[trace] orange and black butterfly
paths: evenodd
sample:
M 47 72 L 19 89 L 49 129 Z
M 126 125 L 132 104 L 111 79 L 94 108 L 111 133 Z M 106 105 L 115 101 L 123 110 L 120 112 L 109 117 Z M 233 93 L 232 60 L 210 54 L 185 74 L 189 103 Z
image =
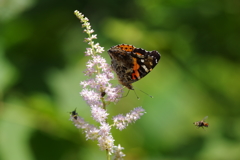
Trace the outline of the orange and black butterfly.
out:
M 202 128 L 207 127 L 210 125 L 206 122 L 204 121 L 209 117 L 207 116 L 205 117 L 200 121 L 194 122 L 193 124 L 199 128 L 202 127 Z

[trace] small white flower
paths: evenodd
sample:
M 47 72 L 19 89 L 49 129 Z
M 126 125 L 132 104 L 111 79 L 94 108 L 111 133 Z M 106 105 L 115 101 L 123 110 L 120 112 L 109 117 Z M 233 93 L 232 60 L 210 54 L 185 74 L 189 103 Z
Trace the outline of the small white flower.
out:
M 118 146 L 114 146 L 113 148 L 114 158 L 112 159 L 117 160 L 123 160 L 123 157 L 125 157 L 125 154 L 121 151 L 125 148 L 121 147 L 120 143 Z
M 108 150 L 110 155 L 112 155 L 110 154 L 114 152 L 113 151 L 114 141 L 115 141 L 112 136 L 113 135 L 108 135 L 106 136 L 102 136 L 98 137 L 98 140 L 99 144 L 98 144 L 101 150 Z
M 122 96 L 121 92 L 118 92 L 122 90 L 121 89 L 120 87 L 122 86 L 116 87 L 112 87 L 110 83 L 106 88 L 105 91 L 107 95 L 107 96 L 106 100 L 112 102 L 117 102 Z
M 99 129 L 95 128 L 97 127 L 92 126 L 90 127 L 89 128 L 85 130 L 86 136 L 87 141 L 89 139 L 93 140 L 97 140 L 97 139 L 99 136 L 98 132 L 99 134 Z
M 95 105 L 92 105 L 91 108 L 91 114 L 92 116 L 97 122 L 102 123 L 106 121 L 108 115 L 110 115 L 105 111 L 107 110 L 102 109 L 102 108 Z
M 88 45 L 93 46 L 94 44 L 93 40 L 92 42 L 91 40 L 89 43 L 88 41 Z
M 107 76 L 104 72 L 103 74 L 99 74 L 96 76 L 96 80 L 98 84 L 103 85 L 107 84 L 108 83 L 110 79 L 109 80 Z
M 93 53 L 92 49 L 90 48 L 86 48 L 85 55 L 88 56 L 92 55 Z
M 91 36 L 92 39 L 97 39 L 97 34 L 94 34 L 92 35 Z
M 140 119 L 140 115 L 141 116 L 145 113 L 146 113 L 144 109 L 141 107 L 136 107 L 138 108 L 133 108 L 135 109 L 129 112 L 131 113 L 127 113 L 126 116 L 124 116 L 121 114 L 114 117 L 113 116 L 114 126 L 116 126 L 116 128 L 120 130 L 125 129 L 128 125 L 129 123 L 133 123 L 137 120 Z
M 84 17 L 83 21 L 88 22 L 90 20 L 86 17 Z
M 95 30 L 91 29 L 90 30 L 89 29 L 87 33 L 90 34 L 94 33 L 94 31 Z
M 80 94 L 89 105 L 94 105 L 101 106 L 100 97 L 100 95 L 96 92 L 93 90 L 88 89 L 84 88 L 80 93 Z
M 110 132 L 111 128 L 109 124 L 105 123 L 102 123 L 100 127 L 99 135 L 101 136 L 105 136 L 110 134 Z

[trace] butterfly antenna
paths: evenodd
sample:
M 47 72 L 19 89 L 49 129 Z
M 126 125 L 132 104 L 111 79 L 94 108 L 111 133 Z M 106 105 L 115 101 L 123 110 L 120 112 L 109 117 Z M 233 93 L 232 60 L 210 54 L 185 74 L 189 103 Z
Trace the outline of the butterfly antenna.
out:
M 133 89 L 134 92 L 138 100 L 140 100 L 140 99 L 137 94 L 135 90 Z
M 133 90 L 138 100 L 140 99 L 134 89 Z M 127 97 L 128 93 L 129 95 L 130 90 L 131 89 L 129 89 L 126 95 L 121 98 Z
M 125 96 L 121 97 L 122 98 L 127 97 L 130 91 L 129 89 L 127 93 Z
M 117 93 L 124 89 L 126 87 L 124 86 L 118 90 L 117 89 Z M 129 89 L 126 95 L 121 97 L 122 98 L 123 98 L 127 97 L 130 91 Z
M 138 88 L 134 87 L 135 88 L 142 92 L 143 93 L 147 95 L 151 98 L 152 98 L 154 97 L 150 95 L 143 91 Z M 135 91 L 134 90 L 134 92 L 135 92 Z

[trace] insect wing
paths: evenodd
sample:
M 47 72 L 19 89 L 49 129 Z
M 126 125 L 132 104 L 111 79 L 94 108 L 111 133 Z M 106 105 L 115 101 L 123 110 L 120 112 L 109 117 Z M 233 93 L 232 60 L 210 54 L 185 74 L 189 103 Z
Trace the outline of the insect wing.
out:
M 207 116 L 203 118 L 202 121 L 204 121 L 209 117 Z

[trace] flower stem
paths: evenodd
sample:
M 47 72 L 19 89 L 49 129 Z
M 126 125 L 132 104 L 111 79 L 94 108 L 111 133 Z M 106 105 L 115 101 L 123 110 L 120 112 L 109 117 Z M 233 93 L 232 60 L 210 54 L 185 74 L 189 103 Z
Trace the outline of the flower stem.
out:
M 108 149 L 106 149 L 107 159 L 108 160 L 110 160 L 110 155 L 108 151 Z
M 101 97 L 101 100 L 103 105 L 103 109 L 106 110 L 106 103 L 103 97 Z

